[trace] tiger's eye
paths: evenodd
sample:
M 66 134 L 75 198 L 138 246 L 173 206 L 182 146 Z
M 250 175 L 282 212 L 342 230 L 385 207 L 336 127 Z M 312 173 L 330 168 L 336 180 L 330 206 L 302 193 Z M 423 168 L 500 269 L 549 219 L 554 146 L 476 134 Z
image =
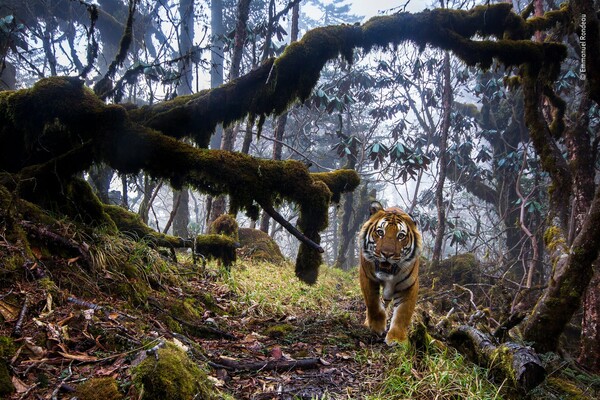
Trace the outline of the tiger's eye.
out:
M 383 237 L 384 235 L 384 231 L 381 229 L 377 229 L 376 232 L 378 236 Z
M 397 236 L 398 240 L 402 240 L 407 236 L 404 233 L 400 232 Z

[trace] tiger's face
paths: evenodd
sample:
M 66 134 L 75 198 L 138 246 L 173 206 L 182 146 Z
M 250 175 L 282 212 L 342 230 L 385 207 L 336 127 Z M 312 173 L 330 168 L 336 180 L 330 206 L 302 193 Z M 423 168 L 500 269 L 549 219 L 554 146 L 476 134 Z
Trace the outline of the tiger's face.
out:
M 385 209 L 377 202 L 372 202 L 371 207 L 371 217 L 362 227 L 359 237 L 362 254 L 365 260 L 373 264 L 375 268 L 374 274 L 380 279 L 392 278 L 406 267 L 410 266 L 415 259 L 419 257 L 421 246 L 421 236 L 414 222 L 410 216 L 397 207 Z

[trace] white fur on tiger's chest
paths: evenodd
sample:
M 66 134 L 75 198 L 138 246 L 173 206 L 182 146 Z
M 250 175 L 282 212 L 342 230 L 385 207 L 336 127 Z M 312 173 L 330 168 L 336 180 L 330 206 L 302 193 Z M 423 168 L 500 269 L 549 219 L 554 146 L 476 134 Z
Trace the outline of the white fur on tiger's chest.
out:
M 383 291 L 382 295 L 383 299 L 387 300 L 391 300 L 394 296 L 395 288 L 395 284 L 394 280 L 386 280 L 384 281 L 383 282 Z
M 383 272 L 376 272 L 375 275 L 380 282 L 383 290 L 382 294 L 383 298 L 389 300 L 393 298 L 395 293 L 398 291 L 397 283 L 402 280 L 405 280 L 409 287 L 414 281 L 414 279 L 406 279 L 411 272 L 413 267 L 414 262 L 406 262 L 401 264 L 398 272 L 394 275 L 387 274 Z

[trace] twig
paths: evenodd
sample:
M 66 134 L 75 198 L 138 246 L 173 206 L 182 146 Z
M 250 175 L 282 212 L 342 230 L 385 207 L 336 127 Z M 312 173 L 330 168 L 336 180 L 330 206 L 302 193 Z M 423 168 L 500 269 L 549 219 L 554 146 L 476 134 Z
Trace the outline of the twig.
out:
M 317 358 L 311 358 L 296 360 L 282 360 L 260 361 L 251 361 L 247 362 L 234 360 L 228 358 L 220 357 L 215 364 L 241 371 L 272 371 L 289 370 L 297 368 L 307 369 L 311 368 L 315 368 L 320 364 L 320 360 Z
M 103 307 L 87 301 L 81 300 L 73 297 L 69 297 L 68 296 L 67 301 L 86 308 L 96 310 L 101 310 L 104 308 Z
M 259 204 L 263 209 L 268 214 L 276 221 L 285 228 L 289 232 L 299 240 L 307 245 L 311 248 L 318 251 L 319 253 L 323 253 L 324 249 L 318 244 L 306 236 L 296 228 L 288 221 L 274 209 L 272 205 L 268 203 L 259 202 Z
M 0 300 L 4 299 L 5 298 L 10 295 L 13 291 L 13 289 L 10 289 L 9 292 L 1 296 L 0 295 Z
M 65 383 L 72 375 L 72 371 L 71 367 L 73 362 L 72 361 L 69 363 L 68 370 L 68 375 L 63 378 L 57 386 L 52 393 L 51 398 L 51 400 L 58 400 L 58 393 L 61 389 Z
M 30 392 L 40 385 L 40 382 L 36 382 L 35 384 L 30 387 L 24 392 L 23 393 L 19 399 L 20 400 L 27 398 Z
M 203 337 L 213 337 L 222 338 L 230 340 L 238 340 L 235 336 L 227 332 L 221 330 L 217 328 L 210 327 L 205 325 L 200 325 L 189 322 L 169 313 L 163 309 L 157 299 L 150 297 L 148 298 L 149 304 L 161 312 L 168 315 L 176 321 L 185 326 L 193 330 L 196 335 L 201 334 L 206 336 Z
M 285 142 L 278 139 L 267 136 L 263 134 L 261 138 L 280 144 L 287 148 L 293 152 L 304 158 L 306 161 L 311 163 L 317 167 L 325 171 L 333 171 L 333 169 L 328 167 L 323 166 L 314 160 L 310 158 L 299 150 L 298 151 L 295 147 L 291 146 Z
M 522 312 L 517 312 L 512 314 L 493 332 L 493 336 L 498 339 L 499 342 L 504 342 L 510 330 L 511 329 L 519 324 L 523 321 L 526 316 L 526 314 Z
M 28 295 L 25 295 L 25 298 L 20 312 L 14 328 L 12 334 L 15 337 L 20 337 L 22 334 L 22 328 L 23 322 L 28 310 L 28 306 L 29 300 Z
M 468 311 L 469 312 L 471 311 L 471 307 L 473 307 L 473 309 L 477 310 L 478 307 L 474 301 L 474 296 L 473 292 L 469 289 L 463 286 L 456 284 L 453 285 L 455 289 L 457 288 L 462 290 L 468 292 L 470 297 L 470 305 Z

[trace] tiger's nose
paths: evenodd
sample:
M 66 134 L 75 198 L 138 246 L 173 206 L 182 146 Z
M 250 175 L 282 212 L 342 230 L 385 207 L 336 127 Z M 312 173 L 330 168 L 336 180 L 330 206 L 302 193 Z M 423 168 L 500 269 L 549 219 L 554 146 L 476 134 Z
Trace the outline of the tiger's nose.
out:
M 382 249 L 381 254 L 381 255 L 387 259 L 391 258 L 394 254 L 394 252 L 392 251 L 383 251 Z

